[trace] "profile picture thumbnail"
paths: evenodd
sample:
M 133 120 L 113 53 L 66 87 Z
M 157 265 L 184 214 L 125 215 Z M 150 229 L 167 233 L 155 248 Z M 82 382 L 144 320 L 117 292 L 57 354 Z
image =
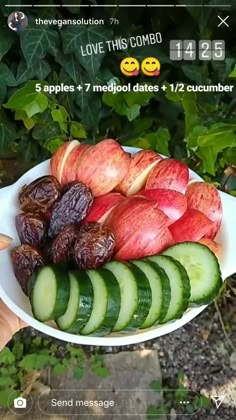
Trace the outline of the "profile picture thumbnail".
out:
M 28 24 L 28 19 L 24 12 L 18 11 L 15 12 L 11 13 L 8 18 L 8 25 L 10 29 L 16 32 L 21 32 L 25 30 Z

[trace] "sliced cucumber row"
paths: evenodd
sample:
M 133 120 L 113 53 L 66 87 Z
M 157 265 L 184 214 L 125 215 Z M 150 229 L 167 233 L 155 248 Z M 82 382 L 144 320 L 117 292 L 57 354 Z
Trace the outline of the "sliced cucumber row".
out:
M 114 332 L 126 332 L 138 329 L 149 328 L 158 324 L 163 324 L 181 317 L 189 305 L 209 304 L 218 294 L 222 285 L 222 281 L 219 264 L 216 257 L 205 245 L 191 242 L 186 242 L 172 246 L 161 255 L 151 256 L 141 260 L 134 260 L 127 262 L 111 261 L 98 270 L 76 271 L 68 271 L 63 267 L 55 265 L 45 266 L 32 276 L 29 283 L 29 292 L 33 313 L 36 319 L 43 322 L 54 319 L 60 329 L 74 334 L 102 336 Z

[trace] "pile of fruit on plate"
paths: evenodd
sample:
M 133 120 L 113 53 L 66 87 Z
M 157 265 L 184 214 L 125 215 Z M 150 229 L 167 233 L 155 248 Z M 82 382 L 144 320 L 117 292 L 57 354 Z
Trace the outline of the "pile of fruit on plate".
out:
M 42 322 L 54 320 L 59 329 L 70 333 L 97 336 L 148 328 L 180 318 L 189 306 L 208 304 L 219 294 L 222 284 L 219 260 L 222 246 L 214 241 L 222 222 L 222 206 L 219 193 L 213 185 L 189 179 L 189 169 L 185 163 L 171 158 L 163 158 L 153 150 L 142 150 L 133 155 L 125 152 L 116 140 L 108 139 L 94 145 L 81 144 L 75 140 L 64 143 L 51 158 L 51 175 L 45 175 L 20 189 L 18 199 L 21 213 L 16 216 L 16 227 L 21 244 L 11 250 L 14 273 L 24 292 L 29 297 L 35 318 Z

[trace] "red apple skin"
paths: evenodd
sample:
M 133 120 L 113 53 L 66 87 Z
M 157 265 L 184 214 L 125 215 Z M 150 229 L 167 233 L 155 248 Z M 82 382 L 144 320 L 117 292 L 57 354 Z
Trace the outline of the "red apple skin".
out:
M 189 179 L 189 170 L 186 164 L 182 162 L 171 158 L 167 158 L 169 159 L 164 159 L 159 162 L 153 169 L 149 175 L 146 184 L 145 189 L 156 189 L 158 188 L 175 190 L 183 194 L 186 192 L 187 186 Z
M 207 238 L 204 238 L 198 241 L 198 242 L 206 246 L 214 253 L 218 260 L 221 258 L 222 254 L 222 246 L 221 244 L 217 242 Z
M 112 139 L 106 139 L 91 147 L 86 152 L 82 158 L 77 173 L 77 179 L 89 187 L 90 187 L 95 197 L 105 194 L 113 190 L 122 180 L 127 175 L 130 159 L 128 154 L 124 152 L 119 143 Z
M 51 172 L 61 183 L 62 172 L 63 174 L 63 169 L 67 159 L 71 152 L 74 148 L 80 145 L 80 142 L 76 140 L 71 140 L 73 141 L 68 141 L 66 142 L 60 147 L 58 149 L 53 155 L 50 161 Z
M 105 223 L 108 226 L 115 232 L 116 242 L 115 252 L 117 252 L 125 245 L 126 245 L 132 236 L 140 231 L 144 235 L 147 228 L 149 233 L 145 234 L 150 240 L 160 233 L 160 230 L 167 227 L 169 223 L 169 219 L 161 210 L 157 209 L 156 203 L 143 197 L 139 197 L 133 196 L 123 201 L 117 205 L 108 217 Z M 146 241 L 144 246 L 147 246 Z
M 187 200 L 185 196 L 181 193 L 173 190 L 163 189 L 151 189 L 149 190 L 143 190 L 138 193 L 138 195 L 143 196 L 156 201 L 158 208 L 166 214 L 170 220 L 170 223 L 172 223 L 180 218 L 186 212 L 187 208 Z
M 203 182 L 196 182 L 189 185 L 187 189 L 186 194 L 188 208 L 197 209 L 205 214 L 214 224 L 212 228 L 205 236 L 205 237 L 210 239 L 214 239 L 220 227 L 222 219 L 223 212 L 221 200 L 220 195 L 217 189 L 211 184 Z
M 70 153 L 65 163 L 63 170 L 61 179 L 61 183 L 62 185 L 66 185 L 68 183 L 75 181 L 77 178 L 77 169 L 79 165 L 80 161 L 80 160 L 84 154 L 90 147 L 89 145 L 85 144 L 81 144 L 74 148 Z
M 149 174 L 153 168 L 162 158 L 159 154 L 151 150 L 141 150 L 131 157 L 129 167 L 128 173 L 120 184 L 119 188 L 122 193 L 128 197 L 135 194 L 139 191 L 145 186 L 147 178 Z
M 89 213 L 85 219 L 84 218 L 84 222 L 98 222 L 102 224 L 104 224 L 112 209 L 122 201 L 126 199 L 125 198 L 122 194 L 114 192 L 113 192 L 97 197 L 95 197 L 94 201 Z
M 169 229 L 176 243 L 188 241 L 196 242 L 203 238 L 212 228 L 214 224 L 211 220 L 207 218 L 204 214 L 198 210 L 192 209 L 188 209 L 182 217 L 171 225 Z
M 156 255 L 163 251 L 174 244 L 173 238 L 168 228 L 164 226 L 161 228 L 156 226 L 152 223 L 148 223 L 141 226 L 139 230 L 135 232 L 124 246 L 115 254 L 114 259 L 116 260 L 120 260 L 140 259 L 152 255 Z

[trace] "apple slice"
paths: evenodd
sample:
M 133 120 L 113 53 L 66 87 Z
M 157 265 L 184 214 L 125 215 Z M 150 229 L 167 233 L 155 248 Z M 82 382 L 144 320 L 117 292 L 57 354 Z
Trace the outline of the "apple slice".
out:
M 186 195 L 188 208 L 200 210 L 202 212 L 214 223 L 212 229 L 205 236 L 210 239 L 214 239 L 219 229 L 221 224 L 223 211 L 222 206 L 220 195 L 217 189 L 211 184 L 203 182 L 198 182 L 190 184 L 187 188 Z
M 115 254 L 114 259 L 119 260 L 140 259 L 149 256 L 158 254 L 174 244 L 173 238 L 168 228 L 164 226 L 162 227 L 153 224 L 148 222 L 139 228 L 140 229 L 134 233 L 125 245 Z
M 95 197 L 94 201 L 89 213 L 85 219 L 84 222 L 98 222 L 102 224 L 105 222 L 109 215 L 116 205 L 122 201 L 126 199 L 125 198 L 122 194 L 114 192 L 113 192 L 97 197 Z
M 68 141 L 61 146 L 53 155 L 50 162 L 51 171 L 52 175 L 53 175 L 61 182 L 62 175 L 65 163 L 68 157 L 74 148 L 81 144 L 78 140 L 71 140 L 73 141 Z
M 186 192 L 187 186 L 189 179 L 189 170 L 186 164 L 182 162 L 171 158 L 167 158 L 169 159 L 164 159 L 159 162 L 153 169 L 149 175 L 147 181 L 145 189 L 154 189 L 158 188 L 174 190 L 184 194 Z
M 129 240 L 135 233 L 141 230 L 145 232 L 145 226 L 148 226 L 149 231 L 153 231 L 148 235 L 153 239 L 156 234 L 158 228 L 158 234 L 163 227 L 167 227 L 169 223 L 168 217 L 160 210 L 156 208 L 156 203 L 153 201 L 142 197 L 135 196 L 128 198 L 117 205 L 108 217 L 105 223 L 108 226 L 115 232 L 116 242 L 115 252 L 118 252 Z
M 99 196 L 107 193 L 111 191 L 121 182 L 128 172 L 129 163 L 130 159 L 128 154 L 124 152 L 118 142 L 112 139 L 106 139 L 89 148 L 83 156 L 80 162 L 77 173 L 77 179 L 89 187 L 90 187 L 93 192 L 94 196 Z
M 205 214 L 198 210 L 192 209 L 188 209 L 183 216 L 172 224 L 169 228 L 170 232 L 171 232 L 176 243 L 188 241 L 196 242 L 203 238 L 212 228 L 214 225 L 212 221 L 205 216 Z
M 177 191 L 165 189 L 152 189 L 148 190 L 143 190 L 138 193 L 139 196 L 144 196 L 157 202 L 158 208 L 164 212 L 169 218 L 171 223 L 177 220 L 186 212 L 187 208 L 187 199 L 184 195 Z
M 76 180 L 77 178 L 77 170 L 78 168 L 83 155 L 91 146 L 87 144 L 82 144 L 77 146 L 70 152 L 70 153 L 64 165 L 64 166 L 61 179 L 61 183 L 62 185 L 66 185 L 66 184 Z
M 141 150 L 131 157 L 128 173 L 127 174 L 119 186 L 121 192 L 128 197 L 134 195 L 144 187 L 148 176 L 150 172 L 157 163 L 162 159 L 160 155 L 155 152 L 151 150 Z
M 222 245 L 219 243 L 207 238 L 204 238 L 198 241 L 198 242 L 206 246 L 215 254 L 219 261 L 220 257 L 221 259 L 222 253 Z

